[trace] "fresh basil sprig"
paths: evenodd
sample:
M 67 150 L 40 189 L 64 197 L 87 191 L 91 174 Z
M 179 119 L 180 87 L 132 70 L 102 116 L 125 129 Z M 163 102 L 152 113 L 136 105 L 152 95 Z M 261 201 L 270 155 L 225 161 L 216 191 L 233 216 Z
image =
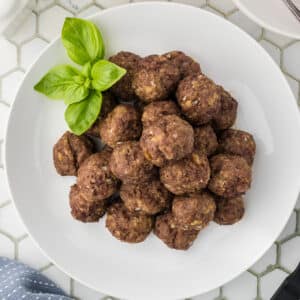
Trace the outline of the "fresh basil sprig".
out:
M 48 71 L 34 87 L 35 90 L 53 99 L 63 100 L 67 106 L 65 113 L 65 119 L 71 131 L 79 136 L 89 129 L 96 120 L 100 113 L 102 104 L 102 92 L 107 90 L 118 81 L 126 74 L 126 70 L 108 61 L 103 59 L 105 51 L 102 36 L 99 30 L 92 22 L 76 18 L 66 18 L 62 30 L 62 41 L 68 55 L 72 61 L 82 66 L 81 70 L 69 65 L 58 65 Z

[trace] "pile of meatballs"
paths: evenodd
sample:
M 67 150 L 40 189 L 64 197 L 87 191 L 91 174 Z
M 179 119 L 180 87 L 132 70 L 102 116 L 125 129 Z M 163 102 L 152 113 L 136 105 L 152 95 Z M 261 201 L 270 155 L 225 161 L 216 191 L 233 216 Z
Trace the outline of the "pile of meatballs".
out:
M 200 65 L 190 57 L 179 51 L 173 51 L 162 55 L 151 55 L 144 58 L 129 52 L 120 52 L 110 58 L 112 62 L 126 69 L 126 75 L 109 90 L 104 93 L 103 106 L 98 119 L 86 133 L 80 136 L 65 132 L 55 145 L 53 151 L 54 162 L 57 172 L 61 175 L 77 176 L 77 182 L 70 189 L 69 200 L 72 217 L 83 222 L 96 222 L 106 213 L 106 226 L 113 236 L 122 241 L 136 243 L 144 241 L 151 231 L 170 248 L 185 250 L 189 248 L 197 237 L 200 231 L 213 221 L 221 225 L 235 224 L 244 216 L 243 194 L 250 188 L 252 173 L 251 169 L 256 149 L 255 141 L 250 133 L 231 128 L 236 120 L 238 103 L 224 88 L 218 85 L 201 72 Z M 101 140 L 102 146 L 100 150 L 95 145 L 97 138 Z

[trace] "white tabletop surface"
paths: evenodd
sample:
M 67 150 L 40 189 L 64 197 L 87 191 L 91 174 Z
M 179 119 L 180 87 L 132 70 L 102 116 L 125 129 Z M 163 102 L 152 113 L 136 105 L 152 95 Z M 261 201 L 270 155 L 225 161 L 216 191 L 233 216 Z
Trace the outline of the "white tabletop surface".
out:
M 119 0 L 36 0 L 35 8 L 25 21 L 14 34 L 7 37 L 0 37 L 0 256 L 5 256 L 17 259 L 41 271 L 61 286 L 65 291 L 76 299 L 89 300 L 111 299 L 109 297 L 87 288 L 66 275 L 54 266 L 41 252 L 31 240 L 16 213 L 11 201 L 4 176 L 2 155 L 5 126 L 17 86 L 22 79 L 26 70 L 44 47 L 59 34 L 65 16 L 87 16 L 109 7 L 135 1 Z M 228 284 L 207 294 L 193 298 L 193 300 L 269 300 L 283 279 L 300 263 L 300 200 L 297 205 L 286 227 L 278 239 L 265 255 L 249 270 Z M 298 101 L 300 101 L 300 42 L 267 31 L 255 24 L 240 12 L 230 0 L 174 0 L 203 8 L 226 18 L 239 26 L 251 35 L 266 49 L 283 71 Z

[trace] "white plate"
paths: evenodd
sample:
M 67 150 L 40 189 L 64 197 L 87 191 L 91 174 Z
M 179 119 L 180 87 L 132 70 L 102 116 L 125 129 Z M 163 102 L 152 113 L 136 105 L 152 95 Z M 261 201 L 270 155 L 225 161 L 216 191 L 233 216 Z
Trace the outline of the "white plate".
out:
M 291 12 L 284 3 L 283 0 L 233 0 L 240 10 L 246 14 L 247 16 L 260 25 L 265 28 L 280 34 L 285 35 L 292 38 L 300 39 L 300 23 Z M 296 3 L 300 3 L 300 0 L 293 0 L 298 2 Z
M 144 243 L 132 245 L 119 242 L 105 229 L 103 220 L 98 224 L 83 224 L 72 219 L 69 212 L 68 201 L 69 187 L 76 179 L 57 176 L 52 161 L 52 146 L 66 128 L 63 116 L 64 104 L 57 101 L 51 101 L 34 92 L 33 86 L 49 68 L 56 64 L 69 62 L 59 39 L 52 43 L 33 65 L 21 86 L 14 102 L 8 125 L 5 150 L 7 175 L 15 205 L 31 235 L 52 261 L 64 271 L 88 286 L 105 293 L 124 298 L 133 299 L 165 300 L 182 298 L 206 292 L 227 282 L 251 266 L 271 245 L 285 225 L 296 201 L 300 183 L 300 144 L 299 140 L 300 124 L 296 102 L 284 77 L 269 55 L 256 42 L 240 29 L 223 19 L 208 12 L 188 6 L 168 3 L 142 3 L 105 10 L 91 19 L 101 28 L 104 37 L 108 55 L 124 49 L 144 55 L 164 52 L 173 49 L 181 49 L 201 62 L 202 69 L 218 83 L 224 85 L 239 101 L 238 127 L 252 132 L 257 142 L 257 156 L 255 161 L 253 187 L 246 197 L 246 214 L 244 219 L 235 226 L 223 227 L 213 224 L 202 232 L 192 248 L 185 252 L 171 250 L 152 234 Z

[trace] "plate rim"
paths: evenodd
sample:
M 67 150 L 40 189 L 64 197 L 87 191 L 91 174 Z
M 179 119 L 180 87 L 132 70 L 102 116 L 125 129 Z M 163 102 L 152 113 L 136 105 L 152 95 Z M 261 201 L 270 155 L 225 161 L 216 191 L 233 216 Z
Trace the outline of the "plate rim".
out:
M 69 277 L 75 280 L 89 288 L 98 292 L 124 299 L 124 296 L 115 291 L 113 296 L 110 291 L 108 291 L 104 288 L 97 287 L 79 278 L 66 268 L 61 265 L 42 248 L 36 238 L 34 237 L 22 216 L 21 212 L 13 196 L 13 192 L 11 186 L 11 180 L 7 167 L 7 159 L 8 135 L 11 124 L 11 117 L 19 94 L 24 81 L 44 53 L 48 51 L 48 49 L 60 39 L 60 35 L 55 38 L 41 51 L 37 57 L 31 64 L 26 71 L 22 80 L 17 87 L 17 91 L 10 108 L 9 118 L 7 122 L 5 131 L 3 152 L 5 177 L 9 188 L 9 192 L 14 207 L 29 236 L 38 248 L 48 259 L 52 263 Z M 115 10 L 121 10 L 125 8 L 136 6 L 174 6 L 186 8 L 193 10 L 199 10 L 203 13 L 209 15 L 213 18 L 221 20 L 228 23 L 245 36 L 251 43 L 255 43 L 256 47 L 260 48 L 269 61 L 280 73 L 283 81 L 289 93 L 295 109 L 298 111 L 297 120 L 298 126 L 300 129 L 300 113 L 299 113 L 296 99 L 287 80 L 279 67 L 265 49 L 249 34 L 234 23 L 200 7 L 196 7 L 188 4 L 174 2 L 154 1 L 147 2 L 143 2 L 129 3 L 105 9 L 104 10 L 83 18 L 89 20 L 99 17 L 103 14 L 109 13 Z M 244 265 L 239 271 L 231 274 L 226 281 L 217 282 L 213 288 L 204 289 L 198 293 L 193 291 L 192 294 L 181 296 L 186 298 L 198 296 L 206 293 L 212 290 L 228 283 L 246 271 L 266 253 L 272 246 L 274 242 L 286 225 L 292 213 L 300 191 L 300 183 L 299 183 L 290 213 L 286 215 L 281 231 L 276 234 L 275 238 L 272 238 L 272 242 L 264 247 L 252 260 L 252 263 L 248 265 Z M 169 296 L 163 299 L 178 299 Z
M 298 34 L 294 32 L 289 32 L 284 30 L 277 27 L 274 27 L 268 23 L 267 23 L 262 19 L 257 16 L 248 9 L 247 6 L 244 5 L 241 0 L 232 0 L 235 5 L 236 5 L 238 9 L 248 17 L 254 22 L 260 26 L 270 31 L 278 34 L 287 37 L 298 40 L 300 39 L 300 33 Z M 290 15 L 293 17 L 294 17 L 292 14 Z

